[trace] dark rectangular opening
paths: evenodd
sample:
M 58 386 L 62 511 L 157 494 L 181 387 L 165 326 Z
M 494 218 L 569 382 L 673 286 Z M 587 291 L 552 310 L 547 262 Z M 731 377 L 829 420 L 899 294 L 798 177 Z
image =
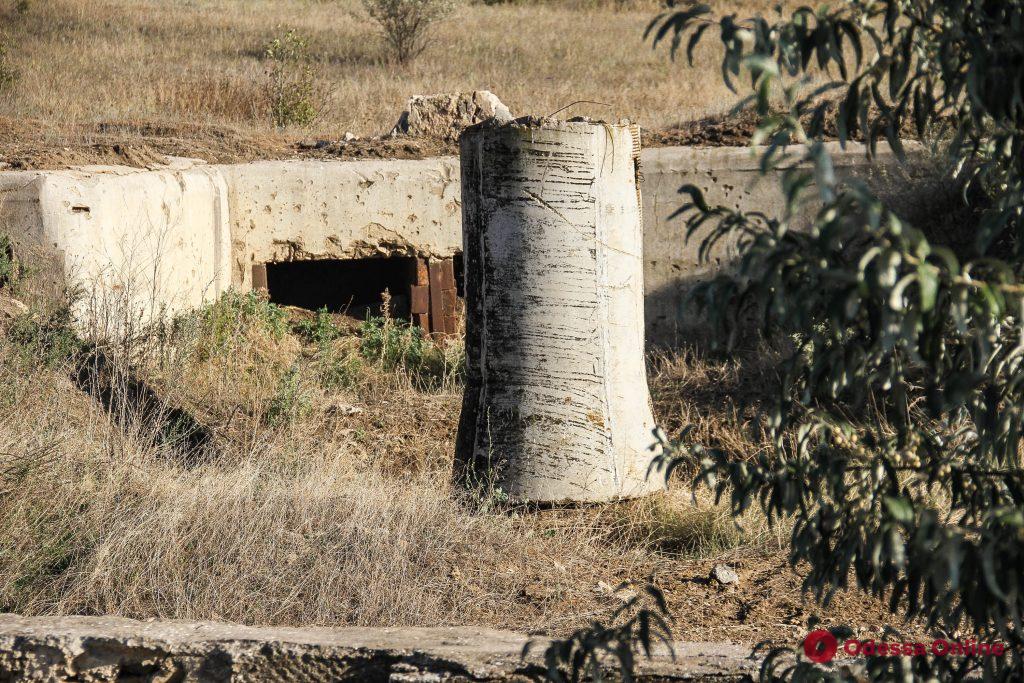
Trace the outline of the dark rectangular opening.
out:
M 334 313 L 344 313 L 357 318 L 381 314 L 382 294 L 386 289 L 391 297 L 391 313 L 397 317 L 408 317 L 410 313 L 409 288 L 416 283 L 416 259 L 409 257 L 385 257 L 344 260 L 320 260 L 267 263 L 266 268 L 268 293 L 271 302 L 314 310 L 325 308 Z

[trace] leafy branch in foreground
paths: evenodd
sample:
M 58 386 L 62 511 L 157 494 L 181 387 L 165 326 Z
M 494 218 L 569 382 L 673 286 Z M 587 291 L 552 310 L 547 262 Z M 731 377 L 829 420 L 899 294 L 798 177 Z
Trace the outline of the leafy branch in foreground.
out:
M 975 671 L 992 680 L 1019 680 L 1024 674 L 1024 472 L 1020 452 L 1024 428 L 1024 28 L 1024 1 L 852 0 L 833 9 L 797 9 L 789 17 L 711 20 L 707 5 L 666 12 L 652 21 L 647 34 L 656 43 L 669 39 L 673 55 L 685 45 L 689 56 L 711 28 L 724 45 L 722 73 L 728 85 L 748 76 L 753 94 L 746 100 L 761 117 L 753 144 L 761 144 L 761 169 L 779 172 L 785 207 L 778 217 L 709 205 L 697 187 L 682 188 L 689 201 L 677 214 L 686 220 L 688 239 L 700 238 L 703 259 L 725 244 L 739 246 L 737 269 L 699 287 L 695 295 L 730 346 L 751 321 L 766 335 L 792 340 L 775 402 L 764 414 L 775 448 L 752 462 L 736 462 L 721 451 L 683 439 L 667 445 L 663 466 L 696 470 L 695 482 L 729 499 L 736 515 L 758 504 L 772 521 L 792 520 L 791 562 L 808 564 L 804 586 L 825 602 L 853 579 L 858 589 L 888 600 L 891 609 L 936 631 L 1004 641 L 1009 653 L 1003 658 L 881 658 L 868 664 L 871 677 L 961 677 Z M 871 154 L 883 138 L 902 158 L 904 130 L 912 129 L 946 155 L 952 172 L 978 197 L 973 243 L 965 248 L 941 242 L 930 225 L 912 226 L 888 209 L 862 183 L 838 181 L 824 139 L 830 111 L 828 92 L 843 92 L 833 125 L 842 144 L 856 132 Z M 787 677 L 821 677 L 826 674 L 803 661 Z M 798 221 L 809 212 L 814 218 L 807 228 Z
M 607 622 L 594 621 L 590 626 L 576 630 L 566 639 L 552 641 L 545 650 L 544 659 L 547 680 L 557 683 L 605 680 L 605 674 L 612 662 L 617 663 L 620 678 L 627 683 L 633 679 L 636 655 L 642 653 L 650 659 L 659 641 L 672 652 L 671 633 L 666 602 L 662 593 L 657 587 L 648 584 L 642 592 L 630 598 L 614 611 Z M 523 647 L 523 658 L 527 656 L 536 643 L 530 641 Z

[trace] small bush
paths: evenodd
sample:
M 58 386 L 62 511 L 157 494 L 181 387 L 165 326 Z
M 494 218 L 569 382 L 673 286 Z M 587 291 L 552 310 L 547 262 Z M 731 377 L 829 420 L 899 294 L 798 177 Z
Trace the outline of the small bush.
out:
M 359 378 L 363 363 L 357 349 L 347 343 L 338 343 L 343 335 L 326 308 L 321 308 L 312 320 L 305 320 L 296 325 L 295 330 L 300 337 L 317 346 L 317 354 L 314 364 L 321 385 L 329 389 L 354 387 Z
M 325 307 L 318 310 L 315 317 L 311 320 L 303 320 L 295 326 L 295 331 L 306 341 L 315 344 L 322 350 L 327 347 L 340 336 L 341 332 L 335 324 L 328 309 Z
M 387 371 L 401 370 L 407 373 L 415 386 L 420 389 L 437 389 L 451 381 L 458 381 L 461 377 L 464 355 L 461 351 L 447 349 L 426 338 L 420 328 L 403 321 L 397 321 L 387 316 L 369 317 L 360 328 L 361 339 L 360 352 L 367 359 Z
M 82 343 L 71 326 L 72 320 L 71 312 L 69 306 L 62 306 L 44 313 L 31 313 L 20 316 L 13 321 L 7 332 L 7 337 L 17 355 L 18 359 L 28 365 L 57 368 L 72 360 L 82 349 Z
M 405 64 L 421 54 L 429 44 L 429 28 L 433 24 L 449 15 L 454 9 L 454 0 L 363 0 L 364 7 L 368 13 L 380 26 L 393 58 L 400 64 Z
M 232 290 L 223 295 L 219 300 L 203 308 L 195 315 L 178 321 L 178 327 L 198 323 L 198 336 L 205 348 L 201 351 L 209 355 L 227 352 L 231 348 L 242 327 L 252 325 L 261 328 L 276 339 L 281 339 L 287 332 L 287 316 L 282 309 L 257 292 L 240 293 Z
M 308 125 L 320 116 L 324 98 L 310 57 L 307 39 L 292 29 L 282 36 L 274 39 L 265 46 L 264 53 L 267 79 L 266 92 L 270 117 L 276 126 L 284 128 L 289 125 Z

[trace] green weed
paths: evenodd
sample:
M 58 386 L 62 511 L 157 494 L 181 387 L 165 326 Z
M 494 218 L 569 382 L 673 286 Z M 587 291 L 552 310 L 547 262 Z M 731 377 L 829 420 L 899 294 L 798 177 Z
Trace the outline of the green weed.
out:
M 399 321 L 387 316 L 373 316 L 363 322 L 360 328 L 361 343 L 360 350 L 363 357 L 387 371 L 405 371 L 418 389 L 437 389 L 448 383 L 461 381 L 464 356 L 461 351 L 444 348 L 424 336 L 422 329 L 404 321 Z
M 231 290 L 217 300 L 193 314 L 176 321 L 176 331 L 192 325 L 197 327 L 196 334 L 201 355 L 223 354 L 233 348 L 242 331 L 254 327 L 280 341 L 289 330 L 286 312 L 258 292 L 241 293 Z

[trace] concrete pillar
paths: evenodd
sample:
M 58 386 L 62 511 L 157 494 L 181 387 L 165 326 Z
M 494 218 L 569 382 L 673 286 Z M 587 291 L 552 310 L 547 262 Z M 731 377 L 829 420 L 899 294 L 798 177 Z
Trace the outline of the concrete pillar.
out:
M 646 477 L 655 441 L 644 359 L 642 228 L 636 172 L 639 138 L 635 127 L 584 122 L 523 121 L 504 124 L 486 123 L 468 129 L 461 138 L 462 192 L 466 304 L 467 383 L 457 443 L 456 474 L 464 484 L 495 486 L 516 499 L 540 502 L 601 501 L 640 495 L 662 486 L 659 476 Z

